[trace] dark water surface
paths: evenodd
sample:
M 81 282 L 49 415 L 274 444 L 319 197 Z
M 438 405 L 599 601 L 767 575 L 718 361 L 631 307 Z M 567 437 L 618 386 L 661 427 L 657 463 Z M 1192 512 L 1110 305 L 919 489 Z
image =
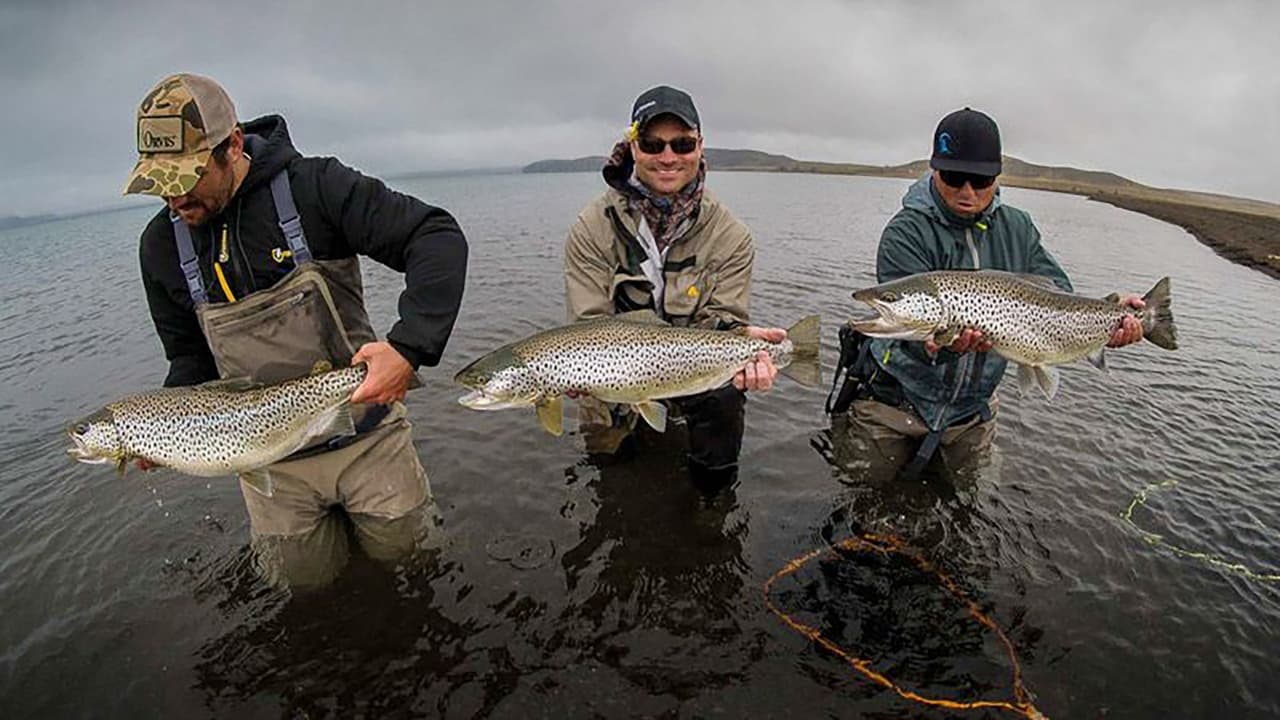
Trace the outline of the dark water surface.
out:
M 456 213 L 473 244 L 466 302 L 444 362 L 409 399 L 419 447 L 439 504 L 440 521 L 423 561 L 391 572 L 356 557 L 335 587 L 307 593 L 274 592 L 256 580 L 249 560 L 247 519 L 236 483 L 155 472 L 118 477 L 105 467 L 73 464 L 64 456 L 63 424 L 123 394 L 159 384 L 165 367 L 138 281 L 136 238 L 150 212 L 131 210 L 0 232 L 0 459 L 0 717 L 307 717 L 338 716 L 1017 717 L 1009 711 L 939 711 L 902 699 L 783 624 L 766 606 L 761 586 L 790 560 L 863 532 L 894 533 L 931 562 L 1007 634 L 1037 708 L 1053 718 L 1262 718 L 1280 715 L 1280 585 L 1193 556 L 1203 552 L 1261 575 L 1280 573 L 1280 325 L 1280 283 L 1220 258 L 1178 228 L 1078 197 L 1012 190 L 1005 199 L 1030 210 L 1080 292 L 1144 291 L 1162 275 L 1171 275 L 1183 349 L 1169 354 L 1147 343 L 1110 354 L 1109 377 L 1082 363 L 1066 368 L 1056 401 L 1020 397 L 1011 378 L 1003 392 L 999 435 L 988 465 L 955 481 L 871 488 L 859 479 L 858 458 L 843 457 L 821 409 L 826 390 L 788 382 L 749 403 L 740 482 L 711 500 L 695 493 L 672 453 L 598 467 L 584 458 L 579 437 L 543 434 L 531 411 L 476 413 L 457 405 L 452 373 L 488 349 L 562 320 L 561 246 L 568 223 L 601 186 L 595 174 L 438 178 L 394 183 Z M 825 553 L 775 583 L 771 602 L 910 691 L 959 700 L 1011 698 L 1011 662 L 1004 648 L 933 575 L 896 553 Z M 849 290 L 872 283 L 875 240 L 906 186 L 903 181 L 720 172 L 710 184 L 752 229 L 758 248 L 753 314 L 758 323 L 786 326 L 807 313 L 823 314 L 826 373 L 835 362 L 835 327 L 853 311 Z M 389 328 L 401 280 L 381 267 L 366 267 L 374 326 Z M 1121 514 L 1144 488 L 1169 481 L 1132 510 L 1132 525 Z M 1164 538 L 1152 545 L 1137 526 Z

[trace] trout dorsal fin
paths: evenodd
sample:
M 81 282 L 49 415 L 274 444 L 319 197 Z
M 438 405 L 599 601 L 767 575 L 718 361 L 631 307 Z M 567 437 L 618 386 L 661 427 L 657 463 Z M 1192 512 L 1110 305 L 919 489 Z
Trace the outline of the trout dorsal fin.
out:
M 616 314 L 612 317 L 616 319 L 630 322 L 659 325 L 667 325 L 667 323 L 658 316 L 654 310 L 650 309 L 643 309 Z
M 201 389 L 222 391 L 227 392 L 242 392 L 254 389 L 262 386 L 261 383 L 257 383 L 248 377 L 235 377 L 208 381 L 197 386 Z
M 1057 285 L 1052 278 L 1047 276 L 1027 273 L 1019 273 L 1015 276 L 1020 280 L 1049 290 L 1062 291 L 1062 288 Z

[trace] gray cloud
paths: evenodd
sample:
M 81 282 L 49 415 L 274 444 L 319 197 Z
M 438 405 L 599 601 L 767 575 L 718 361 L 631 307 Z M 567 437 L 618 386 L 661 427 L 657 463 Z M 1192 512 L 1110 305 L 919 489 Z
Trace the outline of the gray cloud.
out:
M 1280 124 L 1280 5 L 1264 0 L 1217 3 L 861 2 L 688 2 L 608 3 L 582 2 L 226 3 L 185 8 L 172 2 L 19 4 L 0 8 L 0 89 L 7 106 L 0 142 L 0 215 L 74 210 L 113 204 L 133 159 L 133 106 L 156 79 L 184 69 L 214 76 L 230 90 L 244 118 L 280 111 L 304 153 L 333 154 L 373 174 L 518 165 L 537 159 L 604 153 L 621 131 L 634 96 L 650 85 L 666 82 L 688 89 L 698 102 L 711 145 L 755 148 L 810 159 L 894 164 L 926 156 L 933 124 L 948 111 L 967 104 L 987 111 L 1000 122 L 1007 152 L 1035 162 L 1111 170 L 1145 183 L 1279 200 L 1272 177 L 1280 155 L 1274 135 Z

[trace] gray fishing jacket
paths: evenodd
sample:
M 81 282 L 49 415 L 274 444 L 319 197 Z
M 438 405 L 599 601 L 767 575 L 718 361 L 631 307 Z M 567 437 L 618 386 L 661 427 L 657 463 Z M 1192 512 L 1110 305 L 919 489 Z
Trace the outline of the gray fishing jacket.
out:
M 1027 212 L 1002 204 L 998 189 L 991 205 L 977 218 L 965 220 L 948 211 L 932 185 L 932 172 L 913 183 L 902 200 L 903 207 L 889 222 L 883 231 L 877 255 L 877 282 L 884 283 L 913 274 L 937 270 L 968 269 L 991 269 L 1048 276 L 1063 290 L 1072 291 L 1072 285 L 1063 270 L 1043 246 L 1038 231 Z M 877 363 L 899 383 L 906 400 L 931 429 L 939 430 L 977 413 L 990 414 L 988 404 L 1005 372 L 1007 361 L 995 353 L 955 353 L 945 349 L 930 357 L 922 342 L 874 339 L 870 348 Z

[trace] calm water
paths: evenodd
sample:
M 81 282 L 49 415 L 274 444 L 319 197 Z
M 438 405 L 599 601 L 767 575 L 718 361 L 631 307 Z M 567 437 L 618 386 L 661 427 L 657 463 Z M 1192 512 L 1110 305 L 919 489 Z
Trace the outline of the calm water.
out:
M 1280 582 L 1260 581 L 1146 541 L 1120 513 L 1146 487 L 1175 480 L 1132 511 L 1133 522 L 1175 546 L 1244 564 L 1257 573 L 1280 573 L 1280 393 L 1278 283 L 1220 258 L 1176 227 L 1076 197 L 1012 190 L 1004 197 L 1029 211 L 1081 292 L 1144 291 L 1162 275 L 1171 274 L 1183 350 L 1170 354 L 1146 343 L 1111 354 L 1109 377 L 1082 363 L 1067 369 L 1056 401 L 1020 397 L 1011 379 L 1003 391 L 999 437 L 990 463 L 966 481 L 874 488 L 859 481 L 856 461 L 833 448 L 822 406 L 826 390 L 787 382 L 750 402 L 740 482 L 709 502 L 693 494 L 673 458 L 595 467 L 581 453 L 579 437 L 544 435 L 531 412 L 474 413 L 457 405 L 452 373 L 489 348 L 562 320 L 560 248 L 568 223 L 601 186 L 595 174 L 402 180 L 395 185 L 454 211 L 473 244 L 467 298 L 444 363 L 409 400 L 418 444 L 440 506 L 440 523 L 424 561 L 389 573 L 356 558 L 336 586 L 304 595 L 270 590 L 255 579 L 247 556 L 247 520 L 236 483 L 156 473 L 125 476 L 65 458 L 62 425 L 127 392 L 158 385 L 165 367 L 138 281 L 136 238 L 150 212 L 104 214 L 0 233 L 0 459 L 0 717 L 22 717 L 615 716 L 1016 717 L 1006 711 L 944 712 L 913 704 L 871 683 L 768 612 L 761 585 L 790 560 L 863 531 L 896 534 L 937 565 L 1008 634 L 1037 707 L 1053 718 L 1277 717 L 1280 710 Z M 1009 698 L 1011 663 L 1001 644 L 928 574 L 897 554 L 823 554 L 775 584 L 772 602 L 904 686 L 925 695 L 963 700 Z M 871 282 L 878 231 L 897 206 L 905 181 L 715 173 L 710 184 L 753 229 L 758 249 L 753 314 L 758 323 L 784 326 L 815 310 L 823 315 L 826 371 L 835 363 L 834 330 L 853 310 L 848 291 Z M 401 280 L 378 266 L 366 268 L 375 326 L 389 328 Z

